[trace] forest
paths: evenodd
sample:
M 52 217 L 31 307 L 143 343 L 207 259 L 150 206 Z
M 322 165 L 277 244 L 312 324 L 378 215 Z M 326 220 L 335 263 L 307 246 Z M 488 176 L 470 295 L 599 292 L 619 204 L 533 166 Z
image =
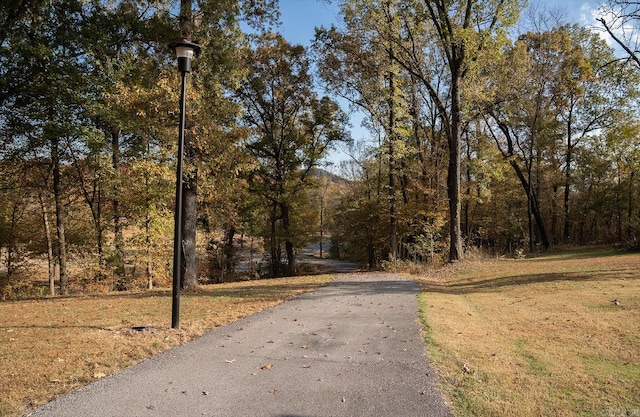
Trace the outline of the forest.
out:
M 317 29 L 309 47 L 289 43 L 280 33 L 278 0 L 19 0 L 0 4 L 0 298 L 152 288 L 171 282 L 180 75 L 170 43 L 183 38 L 202 46 L 188 79 L 185 161 L 182 198 L 182 288 L 242 278 L 291 276 L 297 273 L 296 257 L 304 246 L 330 238 L 331 256 L 358 262 L 365 268 L 382 268 L 400 263 L 430 264 L 463 260 L 470 251 L 510 257 L 566 246 L 602 244 L 637 248 L 640 243 L 640 132 L 639 111 L 640 61 L 636 54 L 637 1 L 610 0 L 601 4 L 598 28 L 568 23 L 561 13 L 523 0 L 332 0 L 339 8 L 339 22 Z M 368 138 L 352 138 L 349 117 L 357 111 Z M 338 148 L 346 150 L 350 159 L 337 166 L 327 166 L 327 154 Z M 265 260 L 242 271 L 238 266 L 250 250 L 252 259 Z

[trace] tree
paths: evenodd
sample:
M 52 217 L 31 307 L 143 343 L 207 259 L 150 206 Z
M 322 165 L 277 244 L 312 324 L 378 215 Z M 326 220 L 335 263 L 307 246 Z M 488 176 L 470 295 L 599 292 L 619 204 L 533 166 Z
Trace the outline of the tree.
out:
M 9 50 L 13 56 L 7 62 L 7 71 L 13 71 L 21 66 L 34 72 L 14 89 L 10 99 L 3 101 L 3 130 L 11 140 L 12 153 L 31 161 L 33 170 L 41 163 L 43 187 L 52 187 L 56 207 L 58 256 L 61 260 L 61 282 L 66 282 L 65 246 L 67 242 L 65 224 L 67 207 L 75 201 L 77 192 L 89 209 L 94 228 L 98 263 L 102 268 L 105 223 L 104 218 L 108 213 L 106 200 L 111 199 L 118 270 L 124 272 L 122 257 L 124 241 L 122 237 L 123 218 L 131 218 L 121 199 L 125 188 L 119 178 L 124 158 L 137 158 L 144 133 L 139 123 L 141 113 L 147 110 L 131 103 L 144 102 L 142 96 L 147 87 L 156 88 L 158 79 L 157 38 L 163 46 L 167 41 L 166 10 L 151 7 L 141 14 L 140 2 L 122 1 L 110 4 L 98 1 L 89 3 L 68 0 L 41 5 L 37 10 L 29 10 L 15 24 L 15 32 L 6 38 L 2 51 L 3 64 Z M 46 198 L 42 203 L 43 215 L 46 219 Z M 72 235 L 80 236 L 77 225 Z
M 197 286 L 196 230 L 197 228 L 198 190 L 201 160 L 200 150 L 209 138 L 201 135 L 197 127 L 200 123 L 206 127 L 202 131 L 216 131 L 219 136 L 233 131 L 233 116 L 236 110 L 229 102 L 229 97 L 225 92 L 226 88 L 237 86 L 241 73 L 235 53 L 240 48 L 244 38 L 240 26 L 241 19 L 252 28 L 260 28 L 275 21 L 277 0 L 256 1 L 252 0 L 230 0 L 199 2 L 191 0 L 181 0 L 178 21 L 178 30 L 180 38 L 186 40 L 200 40 L 203 51 L 201 56 L 194 64 L 192 92 L 202 90 L 201 101 L 190 100 L 191 108 L 188 112 L 187 128 L 185 134 L 185 177 L 183 183 L 183 265 L 184 269 L 182 286 L 188 288 Z M 231 138 L 239 139 L 237 133 L 230 133 Z M 223 153 L 216 154 L 224 159 Z
M 564 189 L 563 206 L 564 222 L 562 235 L 563 241 L 569 241 L 573 222 L 570 199 L 573 182 L 574 156 L 579 147 L 588 145 L 589 137 L 612 125 L 620 113 L 629 111 L 629 105 L 638 95 L 636 76 L 632 68 L 626 68 L 614 59 L 613 51 L 599 36 L 584 28 L 573 26 L 567 28 L 571 44 L 570 58 L 565 61 L 565 72 L 562 94 L 565 98 L 564 106 L 557 110 L 564 124 Z
M 556 115 L 565 108 L 565 97 L 562 91 L 573 76 L 581 77 L 580 68 L 572 73 L 570 40 L 566 28 L 541 34 L 531 32 L 521 36 L 512 51 L 505 57 L 509 70 L 496 75 L 499 81 L 498 85 L 507 87 L 496 95 L 498 104 L 489 109 L 489 113 L 495 122 L 501 135 L 491 132 L 501 153 L 513 168 L 523 187 L 528 200 L 529 250 L 534 251 L 536 234 L 543 247 L 548 248 L 550 244 L 540 200 L 540 175 L 539 168 L 544 160 L 550 161 L 555 156 L 554 151 L 561 130 L 561 126 Z M 487 122 L 488 128 L 494 127 Z M 534 234 L 534 225 L 538 232 Z
M 24 39 L 31 32 L 31 26 L 40 24 L 42 19 L 46 17 L 46 0 L 17 0 L 0 3 L 0 75 L 0 106 L 29 87 L 30 83 L 36 80 L 45 71 L 47 63 L 39 53 L 39 49 L 35 48 L 29 52 L 30 57 L 27 61 L 29 65 L 17 58 L 24 52 L 19 49 L 29 43 Z
M 575 156 L 582 148 L 591 146 L 591 137 L 612 124 L 620 112 L 629 111 L 626 103 L 636 95 L 630 72 L 624 80 L 619 77 L 621 69 L 612 59 L 612 51 L 595 35 L 575 26 L 563 26 L 544 32 L 530 32 L 523 34 L 506 55 L 504 63 L 494 62 L 493 83 L 496 87 L 494 103 L 487 110 L 496 124 L 488 127 L 498 129 L 502 133 L 494 137 L 499 149 L 519 177 L 528 199 L 530 251 L 534 248 L 536 235 L 543 247 L 547 247 L 553 241 L 570 241 L 573 220 L 571 198 L 575 184 L 573 173 L 577 169 Z
M 636 66 L 640 67 L 640 51 L 638 41 L 638 19 L 640 16 L 640 5 L 638 1 L 630 0 L 608 0 L 607 3 L 600 8 L 600 15 L 602 16 L 597 19 L 609 35 L 625 52 L 628 56 L 628 59 L 634 62 Z
M 435 106 L 448 142 L 449 158 L 447 178 L 447 185 L 449 204 L 449 261 L 455 261 L 463 258 L 461 230 L 460 184 L 461 178 L 461 134 L 464 122 L 463 101 L 464 81 L 475 71 L 474 64 L 479 54 L 488 48 L 496 48 L 503 40 L 504 28 L 514 23 L 522 6 L 521 1 L 508 1 L 486 2 L 474 0 L 449 1 L 445 0 L 429 1 L 408 0 L 398 2 L 397 11 L 403 30 L 393 33 L 387 33 L 391 36 L 388 51 L 401 66 L 422 82 Z M 441 75 L 431 64 L 430 57 L 436 55 L 447 64 L 446 85 Z M 437 39 L 436 45 L 425 43 L 425 39 Z
M 387 176 L 389 226 L 388 231 L 389 257 L 394 260 L 398 257 L 398 203 L 397 199 L 398 177 L 398 147 L 402 147 L 400 131 L 405 107 L 401 90 L 403 81 L 402 76 L 393 56 L 393 46 L 389 42 L 390 37 L 388 33 L 397 31 L 399 23 L 395 13 L 396 4 L 392 1 L 386 1 L 379 4 L 342 1 L 342 14 L 346 26 L 344 30 L 340 30 L 335 27 L 328 29 L 317 29 L 314 48 L 318 56 L 318 61 L 323 63 L 319 68 L 320 76 L 332 92 L 348 100 L 352 106 L 366 113 L 372 132 L 379 126 L 384 132 L 384 154 L 388 165 Z
M 335 204 L 330 230 L 332 243 L 332 256 L 349 259 L 360 262 L 366 263 L 369 268 L 378 268 L 380 260 L 384 259 L 385 251 L 388 246 L 388 213 L 389 207 L 385 199 L 380 185 L 384 182 L 383 173 L 377 158 L 371 158 L 369 154 L 372 149 L 364 149 L 357 155 L 352 155 L 352 160 L 343 164 L 343 174 L 347 180 L 345 186 Z
M 14 61 L 10 67 L 22 65 L 28 68 L 31 61 L 47 69 L 29 80 L 27 88 L 16 90 L 10 100 L 5 100 L 2 107 L 5 132 L 10 141 L 9 147 L 14 155 L 29 157 L 34 153 L 39 156 L 46 155 L 52 174 L 52 186 L 55 205 L 57 240 L 57 255 L 60 268 L 60 287 L 63 294 L 68 291 L 65 193 L 69 186 L 63 182 L 64 165 L 69 158 L 69 143 L 84 135 L 83 123 L 86 119 L 82 104 L 90 91 L 82 74 L 87 71 L 81 43 L 82 4 L 74 0 L 66 0 L 42 6 L 36 18 L 22 21 L 16 36 L 7 41 L 14 53 Z
M 259 39 L 257 47 L 253 50 L 246 50 L 242 58 L 248 70 L 248 76 L 237 91 L 237 95 L 244 105 L 243 123 L 252 130 L 246 149 L 255 159 L 254 168 L 248 176 L 250 190 L 262 196 L 269 211 L 269 237 L 271 256 L 271 274 L 278 277 L 280 253 L 278 242 L 278 224 L 282 229 L 280 235 L 284 241 L 287 259 L 287 275 L 295 274 L 294 240 L 292 232 L 293 210 L 302 190 L 309 184 L 309 172 L 316 166 L 332 144 L 347 138 L 344 128 L 346 117 L 337 104 L 326 97 L 319 98 L 313 89 L 313 82 L 310 72 L 310 61 L 303 46 L 288 44 L 280 35 L 267 33 Z

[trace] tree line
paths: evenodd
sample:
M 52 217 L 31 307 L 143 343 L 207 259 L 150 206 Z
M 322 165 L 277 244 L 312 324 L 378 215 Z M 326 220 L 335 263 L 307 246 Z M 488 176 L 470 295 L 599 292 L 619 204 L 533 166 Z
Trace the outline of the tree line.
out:
M 638 141 L 637 104 L 638 67 L 633 59 L 619 59 L 598 34 L 589 28 L 567 24 L 540 9 L 521 17 L 522 1 L 339 0 L 340 23 L 318 29 L 310 48 L 291 44 L 278 33 L 278 1 L 234 0 L 188 1 L 23 0 L 0 6 L 0 62 L 0 254 L 3 286 L 17 291 L 35 262 L 47 262 L 49 291 L 66 293 L 79 282 L 86 287 L 107 283 L 115 289 L 167 284 L 170 267 L 179 80 L 169 43 L 177 39 L 195 40 L 204 47 L 194 66 L 188 90 L 183 208 L 183 287 L 196 287 L 202 271 L 198 254 L 206 253 L 212 281 L 225 280 L 236 271 L 238 236 L 261 237 L 269 257 L 268 276 L 295 275 L 297 249 L 329 232 L 334 253 L 377 267 L 381 261 L 459 261 L 470 248 L 481 247 L 499 253 L 545 249 L 553 245 L 622 242 L 635 246 L 638 233 Z M 342 181 L 317 172 L 328 151 L 340 143 L 349 149 L 351 161 L 342 165 Z M 350 140 L 347 111 L 357 108 L 370 135 L 366 140 Z M 630 13 L 616 1 L 607 10 Z M 602 27 L 613 32 L 616 20 L 605 20 Z
M 340 2 L 342 23 L 318 30 L 313 48 L 321 63 L 320 76 L 331 91 L 365 114 L 365 121 L 375 140 L 352 147 L 349 171 L 354 185 L 336 208 L 334 236 L 342 246 L 341 252 L 375 267 L 382 261 L 459 261 L 467 250 L 480 247 L 498 254 L 531 252 L 559 245 L 614 243 L 638 246 L 638 164 L 637 81 L 639 67 L 633 53 L 634 32 L 614 39 L 628 53 L 621 59 L 600 35 L 624 23 L 628 31 L 634 25 L 634 2 L 614 1 L 601 5 L 601 30 L 565 22 L 556 11 L 533 6 L 522 13 L 526 1 L 383 1 L 347 0 Z

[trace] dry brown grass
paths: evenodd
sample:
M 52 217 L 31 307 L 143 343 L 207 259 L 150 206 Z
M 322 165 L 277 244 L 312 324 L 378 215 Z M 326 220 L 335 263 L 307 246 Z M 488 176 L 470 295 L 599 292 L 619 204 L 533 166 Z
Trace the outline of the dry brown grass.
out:
M 237 319 L 282 302 L 300 293 L 310 291 L 329 282 L 331 275 L 253 281 L 205 286 L 195 293 L 181 295 L 181 330 L 171 330 L 171 292 L 158 290 L 141 293 L 120 293 L 108 295 L 42 299 L 0 303 L 0 401 L 0 416 L 19 415 L 58 396 L 136 363 L 142 359 L 192 339 L 215 327 L 227 324 Z M 144 325 L 148 331 L 140 332 L 132 329 Z
M 530 259 L 463 262 L 443 269 L 420 279 L 424 290 L 421 301 L 431 354 L 439 371 L 444 389 L 458 416 L 640 416 L 640 254 L 618 254 L 612 250 L 595 250 L 551 255 Z

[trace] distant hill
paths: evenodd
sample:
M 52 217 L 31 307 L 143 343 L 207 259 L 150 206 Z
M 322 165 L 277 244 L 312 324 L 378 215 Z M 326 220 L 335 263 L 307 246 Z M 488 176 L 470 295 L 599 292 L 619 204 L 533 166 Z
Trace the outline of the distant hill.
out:
M 320 168 L 315 167 L 310 170 L 311 176 L 315 178 L 327 178 L 331 182 L 337 183 L 343 185 L 347 185 L 350 181 L 340 176 L 333 173 Z

